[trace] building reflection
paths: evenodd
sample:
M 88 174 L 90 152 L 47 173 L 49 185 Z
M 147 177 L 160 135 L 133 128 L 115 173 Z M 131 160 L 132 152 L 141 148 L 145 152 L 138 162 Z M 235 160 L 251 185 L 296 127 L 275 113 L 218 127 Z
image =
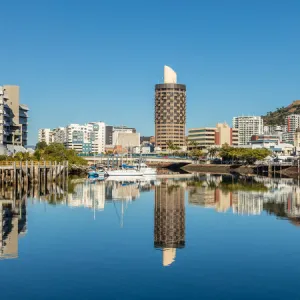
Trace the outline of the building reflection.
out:
M 73 207 L 83 207 L 103 211 L 105 206 L 105 183 L 100 181 L 90 183 L 90 182 L 84 180 L 76 183 L 71 193 L 68 194 L 68 206 Z
M 231 213 L 246 216 L 259 215 L 264 212 L 271 215 L 275 215 L 277 218 L 289 220 L 293 225 L 300 226 L 300 184 L 291 179 L 272 179 L 264 177 L 236 178 L 229 176 L 209 176 L 196 177 L 191 180 L 160 179 L 156 180 L 125 178 L 115 180 L 111 179 L 104 182 L 91 182 L 84 180 L 78 180 L 69 185 L 68 192 L 61 187 L 53 185 L 41 187 L 33 186 L 29 189 L 18 193 L 11 188 L 0 188 L 0 259 L 13 258 L 18 258 L 18 239 L 27 233 L 27 222 L 26 207 L 27 197 L 31 197 L 33 203 L 40 201 L 45 201 L 52 205 L 60 204 L 69 206 L 70 208 L 83 207 L 97 211 L 103 211 L 106 205 L 111 205 L 116 212 L 115 216 L 119 219 L 121 227 L 123 227 L 123 217 L 128 205 L 140 198 L 143 192 L 154 192 L 155 203 L 154 208 L 154 247 L 162 251 L 162 266 L 170 266 L 176 259 L 177 249 L 185 248 L 185 192 L 188 191 L 188 201 L 189 205 L 213 209 L 219 213 Z
M 293 179 L 274 179 L 263 177 L 253 177 L 249 179 L 237 180 L 232 177 L 224 176 L 204 176 L 195 181 L 191 181 L 188 187 L 188 203 L 191 205 L 202 206 L 208 208 L 213 208 L 218 212 L 226 212 L 230 211 L 235 214 L 244 215 L 259 215 L 264 211 L 270 214 L 274 214 L 277 216 L 290 219 L 296 225 L 300 224 L 300 186 L 296 185 Z
M 27 222 L 25 200 L 14 200 L 0 199 L 0 228 L 1 232 L 0 237 L 0 259 L 17 258 L 18 256 L 18 237 L 26 234 L 27 230 L 26 226 Z
M 171 181 L 163 181 L 161 184 L 155 187 L 155 199 L 154 222 L 154 247 L 162 249 L 162 262 L 163 266 L 169 266 L 174 262 L 176 255 L 176 248 L 185 248 L 185 205 L 184 201 L 185 191 L 183 187 Z
M 140 192 L 139 181 L 136 180 L 131 178 L 122 178 L 119 180 L 107 180 L 105 184 L 106 188 L 106 193 L 105 191 L 106 199 L 107 200 L 116 200 L 114 201 L 122 200 L 133 201 L 139 198 L 140 196 Z

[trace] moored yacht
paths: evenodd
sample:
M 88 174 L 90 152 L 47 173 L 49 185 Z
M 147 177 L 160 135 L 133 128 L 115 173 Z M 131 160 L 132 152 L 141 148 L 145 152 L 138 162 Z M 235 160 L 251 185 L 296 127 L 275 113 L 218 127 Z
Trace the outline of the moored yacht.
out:
M 135 166 L 136 170 L 140 171 L 143 175 L 156 175 L 157 173 L 156 169 L 154 168 L 149 167 L 144 163 L 140 163 Z
M 135 169 L 117 169 L 119 170 L 114 170 L 106 171 L 106 174 L 109 176 L 143 176 L 143 173 Z

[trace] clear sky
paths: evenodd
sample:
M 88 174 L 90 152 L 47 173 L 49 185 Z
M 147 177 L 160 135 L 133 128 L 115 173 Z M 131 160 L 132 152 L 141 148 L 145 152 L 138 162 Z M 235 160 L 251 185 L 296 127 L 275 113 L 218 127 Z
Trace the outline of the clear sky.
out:
M 163 65 L 169 65 L 177 72 L 178 82 L 187 84 L 187 127 L 212 126 L 217 122 L 226 121 L 231 124 L 232 117 L 241 114 L 260 114 L 288 104 L 300 97 L 300 1 L 296 0 L 128 0 L 84 0 L 0 0 L 1 8 L 0 84 L 16 84 L 21 86 L 21 102 L 30 106 L 29 144 L 36 143 L 38 128 L 63 126 L 69 123 L 84 123 L 90 121 L 103 121 L 112 125 L 122 124 L 135 127 L 143 135 L 154 135 L 154 85 L 163 81 Z

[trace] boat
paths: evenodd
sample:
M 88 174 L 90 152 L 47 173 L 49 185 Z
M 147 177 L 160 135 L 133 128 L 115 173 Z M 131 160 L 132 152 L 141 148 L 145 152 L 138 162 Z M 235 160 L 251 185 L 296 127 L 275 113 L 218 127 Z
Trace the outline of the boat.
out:
M 106 171 L 106 175 L 109 176 L 143 176 L 143 173 L 135 169 L 117 169 L 119 170 L 114 170 Z
M 141 172 L 144 175 L 156 175 L 157 173 L 156 169 L 149 167 L 144 163 L 140 163 L 135 166 L 137 170 Z
M 88 172 L 88 178 L 91 179 L 104 180 L 105 176 L 105 172 L 101 170 L 99 171 L 96 170 L 92 170 Z
M 127 170 L 131 169 L 132 170 L 136 170 L 140 172 L 144 175 L 157 175 L 157 173 L 156 169 L 149 167 L 144 163 L 142 161 L 141 163 L 137 163 L 134 165 L 133 166 L 124 164 L 122 166 L 123 169 L 127 169 Z
M 145 181 L 145 176 L 127 176 L 124 175 L 120 176 L 110 176 L 106 178 L 106 181 L 109 182 L 126 182 L 137 183 Z

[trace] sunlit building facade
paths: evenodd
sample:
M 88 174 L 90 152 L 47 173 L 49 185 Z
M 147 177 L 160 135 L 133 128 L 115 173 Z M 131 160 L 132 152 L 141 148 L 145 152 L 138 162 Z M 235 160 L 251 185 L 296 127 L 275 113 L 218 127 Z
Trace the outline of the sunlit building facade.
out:
M 168 150 L 168 143 L 170 142 L 175 146 L 183 150 L 186 146 L 185 136 L 186 122 L 186 85 L 177 83 L 177 75 L 170 67 L 166 66 L 164 68 L 164 83 L 155 85 L 155 131 L 156 147 L 160 148 L 163 151 Z

